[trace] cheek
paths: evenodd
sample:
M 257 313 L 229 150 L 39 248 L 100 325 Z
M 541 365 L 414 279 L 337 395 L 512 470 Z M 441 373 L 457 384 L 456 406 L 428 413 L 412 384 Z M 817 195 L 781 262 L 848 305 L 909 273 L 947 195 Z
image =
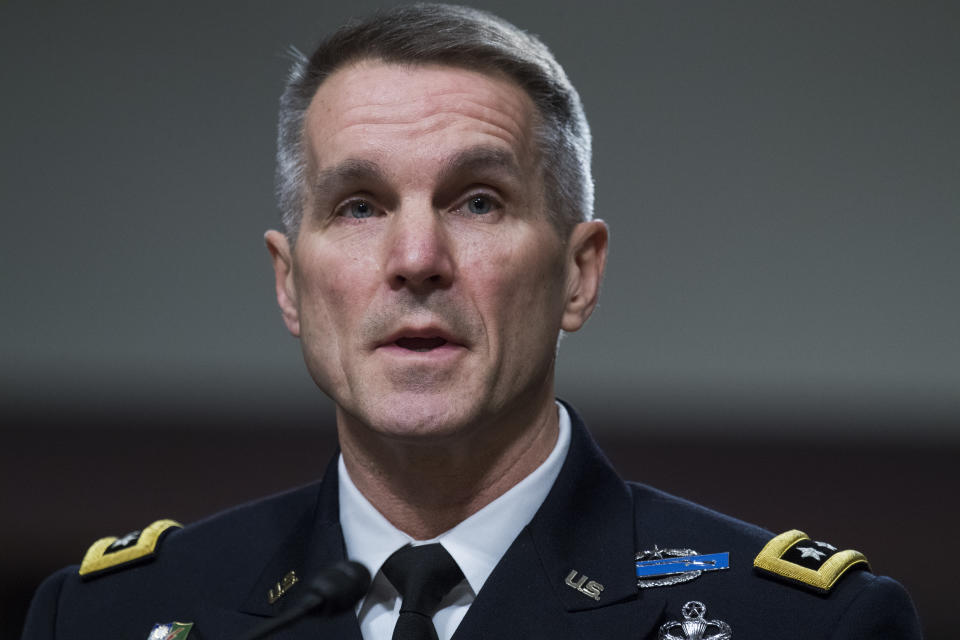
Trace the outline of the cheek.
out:
M 528 355 L 533 351 L 554 350 L 563 308 L 563 288 L 562 263 L 556 256 L 559 251 L 525 246 L 509 251 L 501 251 L 483 260 L 481 266 L 474 265 L 479 289 L 478 298 L 485 311 L 486 322 L 495 324 L 487 327 L 501 343 L 502 357 L 509 358 L 522 352 Z
M 335 358 L 343 343 L 349 339 L 348 332 L 351 327 L 355 327 L 361 316 L 367 297 L 363 293 L 366 284 L 363 275 L 373 272 L 368 258 L 325 251 L 318 251 L 301 262 L 300 303 L 301 324 L 305 346 L 312 353 Z

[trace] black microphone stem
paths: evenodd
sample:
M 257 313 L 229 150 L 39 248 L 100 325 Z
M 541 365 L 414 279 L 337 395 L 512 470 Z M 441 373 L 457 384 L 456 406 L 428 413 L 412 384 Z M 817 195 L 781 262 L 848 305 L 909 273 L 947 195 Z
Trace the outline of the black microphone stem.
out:
M 286 611 L 274 618 L 266 619 L 244 636 L 241 640 L 259 640 L 315 610 L 322 616 L 332 616 L 352 608 L 366 593 L 371 581 L 369 571 L 360 563 L 349 561 L 343 561 L 323 571 L 307 584 L 308 589 L 301 599 L 294 604 Z

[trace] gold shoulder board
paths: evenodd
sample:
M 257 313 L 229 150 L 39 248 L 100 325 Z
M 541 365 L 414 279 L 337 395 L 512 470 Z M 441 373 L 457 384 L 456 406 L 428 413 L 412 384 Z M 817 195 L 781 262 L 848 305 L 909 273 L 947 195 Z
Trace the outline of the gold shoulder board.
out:
M 839 550 L 834 546 L 822 541 L 814 541 L 801 531 L 794 529 L 778 535 L 768 542 L 754 560 L 754 567 L 766 573 L 811 587 L 822 593 L 827 593 L 846 572 L 854 567 L 870 569 L 866 558 L 861 552 L 853 550 Z
M 144 529 L 129 533 L 121 538 L 113 537 L 104 537 L 93 543 L 87 551 L 80 566 L 79 575 L 85 579 L 94 577 L 114 568 L 147 560 L 154 556 L 159 542 L 164 534 L 173 528 L 179 528 L 183 525 L 173 520 L 165 519 L 154 522 Z

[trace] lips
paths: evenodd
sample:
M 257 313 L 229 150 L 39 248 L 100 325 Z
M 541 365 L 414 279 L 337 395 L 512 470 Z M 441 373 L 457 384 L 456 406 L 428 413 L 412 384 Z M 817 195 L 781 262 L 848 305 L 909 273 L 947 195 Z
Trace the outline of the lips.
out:
M 429 352 L 438 350 L 445 351 L 449 349 L 467 346 L 462 340 L 454 336 L 444 328 L 433 325 L 422 327 L 408 327 L 400 329 L 378 342 L 378 347 L 401 351 L 420 353 Z

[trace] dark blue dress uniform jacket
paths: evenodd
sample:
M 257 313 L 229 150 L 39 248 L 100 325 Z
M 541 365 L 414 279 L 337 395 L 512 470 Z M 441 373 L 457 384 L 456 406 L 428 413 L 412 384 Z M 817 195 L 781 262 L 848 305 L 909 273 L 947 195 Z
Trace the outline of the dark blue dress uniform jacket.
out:
M 565 638 L 591 640 L 656 638 L 661 623 L 682 619 L 681 607 L 692 599 L 706 604 L 706 618 L 726 621 L 737 639 L 789 639 L 884 640 L 920 638 L 920 626 L 910 598 L 896 581 L 861 570 L 849 571 L 826 596 L 758 574 L 752 567 L 753 558 L 773 535 L 769 532 L 642 485 L 622 481 L 591 439 L 580 418 L 571 410 L 573 426 L 569 454 L 553 489 L 530 524 L 524 528 L 490 576 L 454 636 L 454 640 Z M 189 640 L 233 640 L 296 602 L 298 589 L 319 571 L 345 558 L 344 543 L 339 521 L 336 461 L 330 464 L 322 482 L 227 511 L 166 535 L 152 560 L 83 582 L 73 566 L 48 577 L 35 595 L 24 632 L 23 640 L 146 640 L 155 622 L 194 622 Z M 704 553 L 730 552 L 730 570 L 708 572 L 685 584 L 637 590 L 633 561 L 636 551 L 656 546 L 685 547 Z M 361 639 L 355 615 L 350 611 L 332 618 L 306 617 L 270 637 L 279 640 Z M 604 586 L 597 601 L 565 583 L 572 570 Z M 268 591 L 292 569 L 302 580 L 272 605 L 268 601 Z

